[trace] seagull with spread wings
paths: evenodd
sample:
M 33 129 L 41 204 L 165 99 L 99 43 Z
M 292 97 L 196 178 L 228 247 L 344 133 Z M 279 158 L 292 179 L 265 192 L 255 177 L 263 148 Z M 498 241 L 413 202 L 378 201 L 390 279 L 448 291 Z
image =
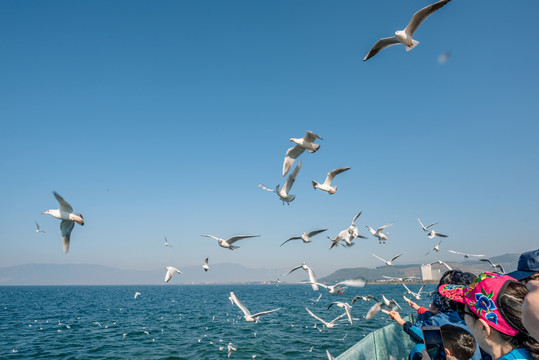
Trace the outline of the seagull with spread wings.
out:
M 338 307 L 344 308 L 349 322 L 352 324 L 354 323 L 353 320 L 351 313 L 351 305 L 345 302 L 335 301 L 336 302 L 332 302 L 328 307 L 328 309 L 335 305 Z
M 38 223 L 36 222 L 35 221 L 36 227 L 36 232 L 38 233 L 42 232 L 40 233 L 46 233 L 46 231 L 40 229 L 40 227 Z
M 230 296 L 229 299 L 231 303 L 237 305 L 244 314 L 244 317 L 245 321 L 249 322 L 253 322 L 257 323 L 259 319 L 258 318 L 262 315 L 268 314 L 277 311 L 281 309 L 282 308 L 279 308 L 267 311 L 260 312 L 255 314 L 251 314 L 250 312 L 245 306 L 237 297 L 234 292 L 230 292 Z
M 382 226 L 377 229 L 376 230 L 371 227 L 367 225 L 366 226 L 369 230 L 370 233 L 379 240 L 379 243 L 385 243 L 388 239 L 388 232 L 384 233 L 383 232 L 384 229 L 388 227 L 393 225 L 393 222 Z
M 434 223 L 432 223 L 426 226 L 424 225 L 418 215 L 417 218 L 424 232 L 428 232 L 428 230 L 430 227 L 435 225 L 439 223 L 438 222 Z
M 256 237 L 260 237 L 260 235 L 237 235 L 225 240 L 225 239 L 220 238 L 212 235 L 206 235 L 204 234 L 200 236 L 202 236 L 212 238 L 218 241 L 219 245 L 219 246 L 232 250 L 239 248 L 239 246 L 237 246 L 231 245 L 234 243 L 239 240 L 243 239 Z
M 497 267 L 498 268 L 499 268 L 501 274 L 505 274 L 505 271 L 502 265 L 500 264 L 494 264 L 490 259 L 486 258 L 478 259 L 481 261 L 488 262 L 495 271 Z
M 425 285 L 422 286 L 417 293 L 412 291 L 404 284 L 402 284 L 406 289 L 408 294 L 410 294 L 415 297 L 416 300 L 421 300 L 421 295 L 422 291 L 425 286 Z
M 321 184 L 313 180 L 312 183 L 313 188 L 316 190 L 317 188 L 323 191 L 327 191 L 329 195 L 335 194 L 337 190 L 337 186 L 331 186 L 331 184 L 335 176 L 350 169 L 350 167 L 343 167 L 345 168 L 341 168 L 335 169 L 333 170 L 328 173 L 325 180 L 323 184 Z
M 382 50 L 392 45 L 401 44 L 405 45 L 406 51 L 409 51 L 419 44 L 419 42 L 411 38 L 421 23 L 427 18 L 452 0 L 441 0 L 423 8 L 415 13 L 406 28 L 395 32 L 395 36 L 380 39 L 370 50 L 364 58 L 364 61 L 368 60 Z
M 57 193 L 53 192 L 54 195 L 59 204 L 59 209 L 51 209 L 41 213 L 44 214 L 48 214 L 56 218 L 61 220 L 60 226 L 62 235 L 63 244 L 64 252 L 67 253 L 69 249 L 71 232 L 72 232 L 75 223 L 76 223 L 82 226 L 84 225 L 84 220 L 82 214 L 77 214 L 73 213 L 73 209 L 71 205 L 66 201 Z
M 300 236 L 294 236 L 290 238 L 283 242 L 280 246 L 282 246 L 289 241 L 294 240 L 301 240 L 305 243 L 309 243 L 312 242 L 311 239 L 311 237 L 313 237 L 327 230 L 328 229 L 323 229 L 319 230 L 315 230 L 310 232 L 309 233 L 305 232 Z
M 348 286 L 357 287 L 364 287 L 366 284 L 366 280 L 360 277 L 357 278 L 341 281 L 337 283 L 334 285 L 326 285 L 318 282 L 315 284 L 323 287 L 327 289 L 330 294 L 338 293 L 339 295 L 343 295 L 343 293 L 342 292 L 346 290 Z
M 400 254 L 394 256 L 388 261 L 374 254 L 372 254 L 373 256 L 382 261 L 388 266 L 391 266 L 394 260 L 395 260 L 403 254 L 404 253 L 400 253 Z
M 171 266 L 166 266 L 165 269 L 167 270 L 164 281 L 167 282 L 170 280 L 175 273 L 182 274 L 182 272 L 176 268 Z
M 471 257 L 484 257 L 487 255 L 481 254 L 474 254 L 464 253 L 448 249 L 448 252 L 455 253 L 453 254 L 463 255 L 465 259 L 467 259 Z
M 319 144 L 314 144 L 314 142 L 317 138 L 322 140 L 322 138 L 310 131 L 306 131 L 306 135 L 302 138 L 290 138 L 290 141 L 294 142 L 297 145 L 288 149 L 284 160 L 283 167 L 282 175 L 283 177 L 287 174 L 296 158 L 302 154 L 306 150 L 312 153 L 316 152 L 320 146 Z
M 439 265 L 443 265 L 449 270 L 453 270 L 448 264 L 443 261 L 439 260 L 434 262 L 433 261 L 430 265 L 438 264 Z
M 439 233 L 434 230 L 431 230 L 428 234 L 427 236 L 431 239 L 433 239 L 435 237 L 441 237 L 445 238 L 449 236 L 444 234 Z
M 342 317 L 346 316 L 346 312 L 340 315 L 334 319 L 330 322 L 328 322 L 316 315 L 310 310 L 307 307 L 305 308 L 310 315 L 316 319 L 322 322 L 326 328 L 334 328 L 335 324 L 335 322 L 342 318 Z
M 202 267 L 206 273 L 209 269 L 210 271 L 209 262 L 209 257 L 206 257 L 203 265 L 202 266 Z
M 317 280 L 314 271 L 305 263 L 307 262 L 302 262 L 302 264 L 291 269 L 288 273 L 283 276 L 285 276 L 300 268 L 304 270 L 308 273 L 309 281 L 314 291 L 318 291 L 319 289 L 318 285 L 317 284 Z
M 429 250 L 426 254 L 427 256 L 430 252 L 430 251 L 434 250 L 436 252 L 440 252 L 440 248 L 439 247 L 441 243 L 444 240 L 440 240 L 437 245 L 435 245 L 433 249 Z
M 262 184 L 258 185 L 261 189 L 272 192 L 276 193 L 284 204 L 285 202 L 289 205 L 295 199 L 295 195 L 290 195 L 289 193 L 294 183 L 301 166 L 301 160 L 292 173 L 287 179 L 282 189 L 278 184 L 275 190 L 269 188 Z

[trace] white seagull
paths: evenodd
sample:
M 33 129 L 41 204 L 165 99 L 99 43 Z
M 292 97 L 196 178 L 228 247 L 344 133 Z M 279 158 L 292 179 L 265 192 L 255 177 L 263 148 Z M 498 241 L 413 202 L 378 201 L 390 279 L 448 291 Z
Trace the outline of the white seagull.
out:
M 39 224 L 36 222 L 35 221 L 36 227 L 36 232 L 41 233 L 39 232 L 43 233 L 46 233 L 46 231 L 40 229 Z
M 239 240 L 243 239 L 256 237 L 260 237 L 260 235 L 237 235 L 225 240 L 225 239 L 220 238 L 212 235 L 206 235 L 204 234 L 200 236 L 202 236 L 212 238 L 218 241 L 219 245 L 219 246 L 232 250 L 239 248 L 239 246 L 237 246 L 231 245 L 234 243 Z
M 355 215 L 351 224 L 348 229 L 348 233 L 349 232 L 351 236 L 351 240 L 352 240 L 359 237 L 360 238 L 367 239 L 367 237 L 360 235 L 359 236 L 357 225 L 356 227 L 356 222 L 359 217 L 362 213 L 363 212 L 360 212 L 356 215 Z
M 316 291 L 320 290 L 317 284 L 317 280 L 313 270 L 305 263 L 307 262 L 302 262 L 302 264 L 291 269 L 285 276 L 296 270 L 301 268 L 302 269 L 308 272 L 309 282 L 311 284 L 312 288 L 315 292 Z
M 419 42 L 411 38 L 421 23 L 428 17 L 452 0 L 441 0 L 423 8 L 414 14 L 410 22 L 404 30 L 395 31 L 395 36 L 381 39 L 372 47 L 363 60 L 365 61 L 377 54 L 378 52 L 387 47 L 401 43 L 405 45 L 406 51 L 409 51 L 419 44 Z
M 460 255 L 463 255 L 466 259 L 470 257 L 484 257 L 487 255 L 481 254 L 477 254 L 479 255 L 473 254 L 464 253 L 448 249 L 449 252 Z
M 388 239 L 388 234 L 390 233 L 383 233 L 383 230 L 388 227 L 393 225 L 393 223 L 389 223 L 389 224 L 384 225 L 375 230 L 371 227 L 366 225 L 366 226 L 369 230 L 369 231 L 374 237 L 378 238 L 380 244 L 381 242 L 385 243 Z
M 436 252 L 440 252 L 440 248 L 439 247 L 441 243 L 444 240 L 440 240 L 437 245 L 435 245 L 433 249 L 429 250 L 426 254 L 427 256 L 430 252 L 430 251 L 434 250 Z
M 210 271 L 209 262 L 208 264 L 209 260 L 209 259 L 207 256 L 206 258 L 203 265 L 202 266 L 202 267 L 206 273 L 209 269 Z
M 434 262 L 433 262 L 429 265 L 432 265 L 437 264 L 446 266 L 448 270 L 452 270 L 452 268 L 446 263 L 443 261 L 439 260 Z
M 404 284 L 402 284 L 406 289 L 408 294 L 410 294 L 415 297 L 416 300 L 421 300 L 421 294 L 423 289 L 425 285 L 422 286 L 417 293 L 412 291 Z
M 505 274 L 505 272 L 503 266 L 500 264 L 494 264 L 490 259 L 486 258 L 478 259 L 481 261 L 488 262 L 494 270 L 499 267 L 501 274 Z
M 435 237 L 441 237 L 445 238 L 449 236 L 444 234 L 439 233 L 434 230 L 431 230 L 428 234 L 427 236 L 431 239 L 433 239 Z
M 134 300 L 135 299 L 140 295 L 142 294 L 139 292 L 135 292 L 134 296 Z
M 74 227 L 75 222 L 83 226 L 84 224 L 84 220 L 82 214 L 74 214 L 73 209 L 70 204 L 63 199 L 60 195 L 55 192 L 52 192 L 60 205 L 59 209 L 51 209 L 44 212 L 41 214 L 48 214 L 58 219 L 62 220 L 60 225 L 62 236 L 64 252 L 67 253 L 69 249 L 70 241 L 70 236 L 72 231 Z
M 164 281 L 167 282 L 171 279 L 174 274 L 177 273 L 182 274 L 182 272 L 176 268 L 171 266 L 166 266 L 165 269 L 167 270 Z
M 353 319 L 351 313 L 351 305 L 345 302 L 335 301 L 336 302 L 332 302 L 328 307 L 328 309 L 335 305 L 339 307 L 344 308 L 349 322 L 351 323 L 349 324 L 353 324 Z
M 418 215 L 417 218 L 424 232 L 428 232 L 428 230 L 430 227 L 435 225 L 439 223 L 438 222 L 429 224 L 428 226 L 425 226 L 420 219 Z
M 308 243 L 312 242 L 311 239 L 311 237 L 315 237 L 314 236 L 327 230 L 328 229 L 323 229 L 319 230 L 315 230 L 310 232 L 309 233 L 305 232 L 300 236 L 295 236 L 288 239 L 279 246 L 282 246 L 289 241 L 294 240 L 299 240 L 301 239 L 304 243 Z
M 391 266 L 394 260 L 401 256 L 404 253 L 400 253 L 400 254 L 394 256 L 388 261 L 374 254 L 372 254 L 373 256 L 382 261 L 388 266 Z
M 312 153 L 316 152 L 320 146 L 319 144 L 314 144 L 314 142 L 317 138 L 322 140 L 322 138 L 310 131 L 307 131 L 305 136 L 302 138 L 290 138 L 290 141 L 294 142 L 297 145 L 288 149 L 284 160 L 283 167 L 282 175 L 283 177 L 287 174 L 296 158 L 300 155 L 306 150 Z
M 261 189 L 272 192 L 276 193 L 284 204 L 285 202 L 289 205 L 295 198 L 295 195 L 290 195 L 289 193 L 295 181 L 295 179 L 300 169 L 301 165 L 301 160 L 292 173 L 287 179 L 282 189 L 278 184 L 275 190 L 269 188 L 262 184 L 258 185 Z
M 348 246 L 352 246 L 353 244 L 351 241 L 351 235 L 348 228 L 344 230 L 340 231 L 338 235 L 334 238 L 328 237 L 332 242 L 329 248 L 330 249 L 339 244 L 341 240 L 344 240 Z
M 334 358 L 329 351 L 329 350 L 326 349 L 326 354 L 328 358 L 328 360 L 334 360 Z
M 335 169 L 333 170 L 328 173 L 325 180 L 323 184 L 321 184 L 313 180 L 312 183 L 313 188 L 316 190 L 317 188 L 323 191 L 326 191 L 330 195 L 334 194 L 337 190 L 337 186 L 332 187 L 331 184 L 335 176 L 341 173 L 350 169 L 350 167 L 343 167 L 345 168 L 341 168 Z
M 322 319 L 316 315 L 310 310 L 306 307 L 306 311 L 313 317 L 318 320 L 322 322 L 326 328 L 334 328 L 335 324 L 335 322 L 345 316 L 346 316 L 346 312 L 340 315 L 336 318 L 334 319 L 330 322 L 328 322 Z
M 165 247 L 168 247 L 173 248 L 168 242 L 168 241 L 166 237 L 167 236 L 164 237 L 165 241 Z
M 237 297 L 234 292 L 230 292 L 230 296 L 229 298 L 232 303 L 236 305 L 241 309 L 244 314 L 244 317 L 245 321 L 249 322 L 253 322 L 257 323 L 259 319 L 257 318 L 262 315 L 271 313 L 279 310 L 282 308 L 279 308 L 267 311 L 261 312 L 255 314 L 251 314 L 250 312 Z
M 356 287 L 364 287 L 366 284 L 366 280 L 360 277 L 356 278 L 342 281 L 334 285 L 326 285 L 318 282 L 315 284 L 323 287 L 327 289 L 330 294 L 338 293 L 339 295 L 343 295 L 343 291 L 349 286 Z
M 362 300 L 366 302 L 370 302 L 371 298 L 372 299 L 378 302 L 380 301 L 375 297 L 370 295 L 369 295 L 365 296 L 356 296 L 352 299 L 351 303 L 353 304 L 357 301 L 361 299 Z

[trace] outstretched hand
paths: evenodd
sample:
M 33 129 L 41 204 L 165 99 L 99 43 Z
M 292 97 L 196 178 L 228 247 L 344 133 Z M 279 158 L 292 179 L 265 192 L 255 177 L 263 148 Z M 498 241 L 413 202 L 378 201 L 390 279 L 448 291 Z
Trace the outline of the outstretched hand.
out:
M 399 312 L 395 311 L 391 311 L 390 310 L 389 315 L 391 318 L 393 320 L 400 326 L 402 327 L 405 322 L 400 315 Z

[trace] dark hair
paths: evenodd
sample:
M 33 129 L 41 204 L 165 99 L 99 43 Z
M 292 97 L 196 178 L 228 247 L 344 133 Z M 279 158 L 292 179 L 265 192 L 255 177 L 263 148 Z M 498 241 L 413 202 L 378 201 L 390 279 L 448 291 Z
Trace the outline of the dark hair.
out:
M 450 354 L 461 360 L 467 360 L 471 359 L 476 351 L 476 343 L 473 335 L 466 330 L 464 328 L 449 324 L 441 326 L 441 333 L 444 347 L 448 349 L 452 353 Z
M 526 348 L 534 359 L 539 359 L 539 344 L 534 338 L 530 336 L 528 332 L 522 324 L 522 306 L 524 299 L 528 292 L 527 288 L 524 284 L 512 281 L 506 285 L 505 291 L 504 291 L 499 295 L 497 300 L 500 313 L 507 322 L 515 329 L 519 331 L 515 336 L 510 336 L 504 333 L 498 332 L 503 340 L 509 343 L 515 348 Z
M 462 285 L 470 285 L 478 277 L 472 273 L 468 272 L 463 272 L 459 270 L 449 270 L 442 275 L 439 282 L 438 287 L 445 284 Z M 447 312 L 456 311 L 461 308 L 460 303 L 454 301 L 439 294 L 438 289 L 433 297 L 432 305 L 441 312 Z

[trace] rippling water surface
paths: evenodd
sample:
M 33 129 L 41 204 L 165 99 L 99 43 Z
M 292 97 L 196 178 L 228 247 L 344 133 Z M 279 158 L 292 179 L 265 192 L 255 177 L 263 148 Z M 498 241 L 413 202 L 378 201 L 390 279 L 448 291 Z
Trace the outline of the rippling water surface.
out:
M 358 319 L 353 325 L 343 321 L 334 328 L 320 331 L 323 325 L 308 314 L 304 307 L 308 307 L 316 314 L 328 322 L 344 311 L 334 306 L 328 310 L 328 305 L 333 301 L 351 301 L 354 296 L 370 294 L 377 297 L 395 298 L 403 308 L 402 315 L 413 312 L 402 300 L 403 285 L 368 285 L 364 288 L 349 288 L 343 296 L 328 294 L 325 290 L 319 302 L 314 302 L 319 294 L 306 285 L 165 285 L 161 286 L 60 286 L 0 287 L 0 357 L 18 359 L 38 358 L 109 359 L 139 358 L 144 359 L 223 359 L 228 357 L 227 345 L 231 343 L 236 350 L 231 353 L 231 359 L 269 359 L 326 359 L 326 349 L 336 356 L 360 340 L 368 333 L 389 323 L 388 316 L 380 313 L 370 321 L 363 319 L 372 302 L 357 301 L 354 305 L 351 313 Z M 234 292 L 252 313 L 282 307 L 280 311 L 262 316 L 259 324 L 244 322 L 241 311 L 228 300 L 230 290 Z M 417 303 L 426 306 L 430 303 L 428 296 Z M 436 286 L 428 284 L 424 289 L 431 292 Z M 408 285 L 413 291 L 417 291 L 421 285 Z M 140 296 L 134 300 L 134 292 L 141 292 Z

